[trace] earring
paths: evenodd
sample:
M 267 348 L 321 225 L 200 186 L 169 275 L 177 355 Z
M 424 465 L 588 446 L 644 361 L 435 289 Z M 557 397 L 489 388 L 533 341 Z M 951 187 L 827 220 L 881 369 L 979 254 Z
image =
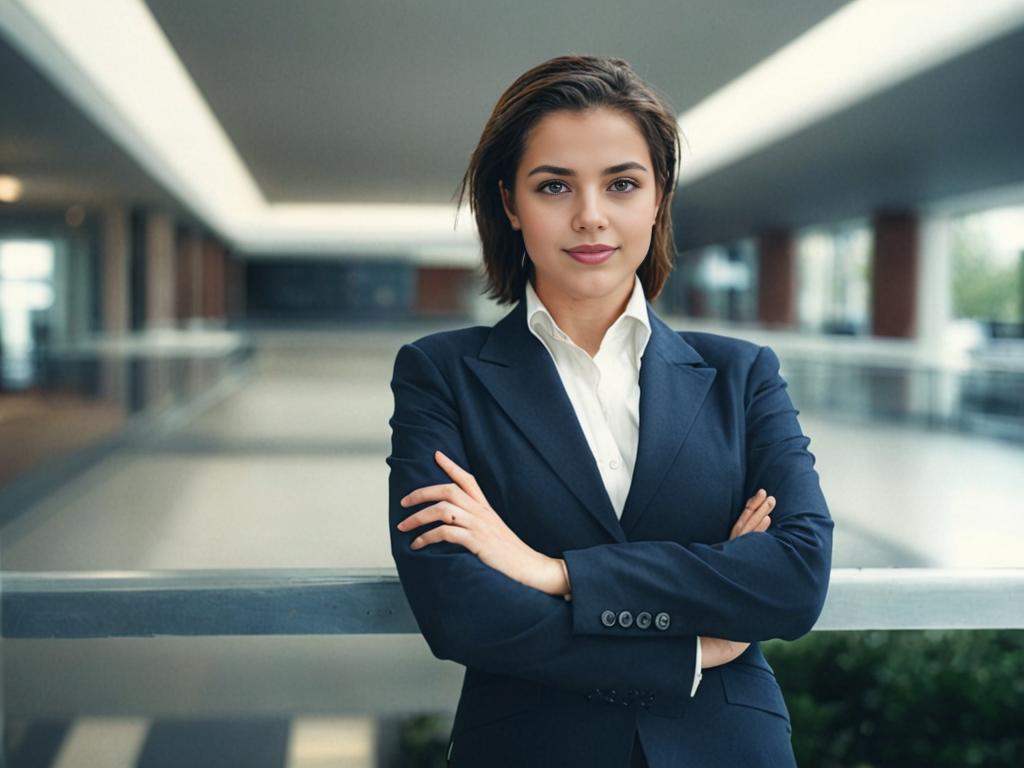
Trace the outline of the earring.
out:
M 524 249 L 522 256 L 521 263 L 521 269 L 525 270 L 525 267 L 526 253 Z

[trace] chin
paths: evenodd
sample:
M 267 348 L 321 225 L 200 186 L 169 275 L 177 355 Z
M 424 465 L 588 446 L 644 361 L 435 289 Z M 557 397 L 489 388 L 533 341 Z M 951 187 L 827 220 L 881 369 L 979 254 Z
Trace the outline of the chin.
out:
M 576 275 L 562 282 L 566 292 L 575 298 L 585 299 L 598 298 L 609 295 L 622 287 L 623 283 L 628 282 L 632 285 L 632 273 L 624 275 L 607 271 L 599 272 L 595 270 L 594 274 Z

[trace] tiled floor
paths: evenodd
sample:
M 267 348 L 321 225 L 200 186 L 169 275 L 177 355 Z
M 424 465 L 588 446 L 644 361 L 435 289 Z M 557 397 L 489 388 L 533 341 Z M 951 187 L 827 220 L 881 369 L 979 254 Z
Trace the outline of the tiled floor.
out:
M 28 722 L 15 720 L 8 723 L 6 763 L 8 768 L 231 768 L 368 768 L 379 765 L 381 730 L 372 718 L 307 717 L 293 718 L 151 719 L 136 717 L 83 717 L 72 720 L 44 719 Z
M 3 531 L 3 568 L 26 570 L 392 566 L 384 517 L 391 408 L 390 374 L 397 347 L 417 333 L 288 333 L 261 336 L 255 375 L 221 402 L 179 430 L 115 456 L 59 489 Z M 829 420 L 825 415 L 803 412 L 800 417 L 836 523 L 834 567 L 927 565 L 956 567 L 1024 565 L 1024 555 L 1014 543 L 1024 539 L 1024 507 L 1017 487 L 1024 476 L 1024 449 L 977 437 Z

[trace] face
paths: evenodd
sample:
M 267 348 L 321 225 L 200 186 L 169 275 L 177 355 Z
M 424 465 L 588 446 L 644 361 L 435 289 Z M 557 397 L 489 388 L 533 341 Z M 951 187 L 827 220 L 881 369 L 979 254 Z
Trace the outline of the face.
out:
M 522 232 L 527 254 L 534 266 L 534 288 L 546 306 L 573 307 L 579 302 L 624 304 L 633 290 L 634 275 L 648 252 L 662 195 L 657 187 L 646 141 L 632 120 L 605 107 L 582 112 L 560 111 L 547 114 L 533 128 L 516 172 L 514 199 L 499 181 L 504 207 L 512 227 Z M 613 247 L 611 255 L 599 263 L 584 263 L 567 252 L 579 246 L 601 244 Z

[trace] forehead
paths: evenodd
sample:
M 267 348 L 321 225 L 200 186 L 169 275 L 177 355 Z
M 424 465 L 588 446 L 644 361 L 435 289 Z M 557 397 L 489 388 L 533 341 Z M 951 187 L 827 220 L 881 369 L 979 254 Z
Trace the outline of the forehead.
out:
M 651 168 L 649 150 L 645 139 L 633 119 L 609 108 L 599 108 L 580 112 L 562 110 L 547 114 L 533 126 L 527 139 L 520 165 L 521 171 L 528 163 L 530 168 L 541 163 L 564 166 L 580 171 L 598 170 L 629 160 L 636 160 Z

